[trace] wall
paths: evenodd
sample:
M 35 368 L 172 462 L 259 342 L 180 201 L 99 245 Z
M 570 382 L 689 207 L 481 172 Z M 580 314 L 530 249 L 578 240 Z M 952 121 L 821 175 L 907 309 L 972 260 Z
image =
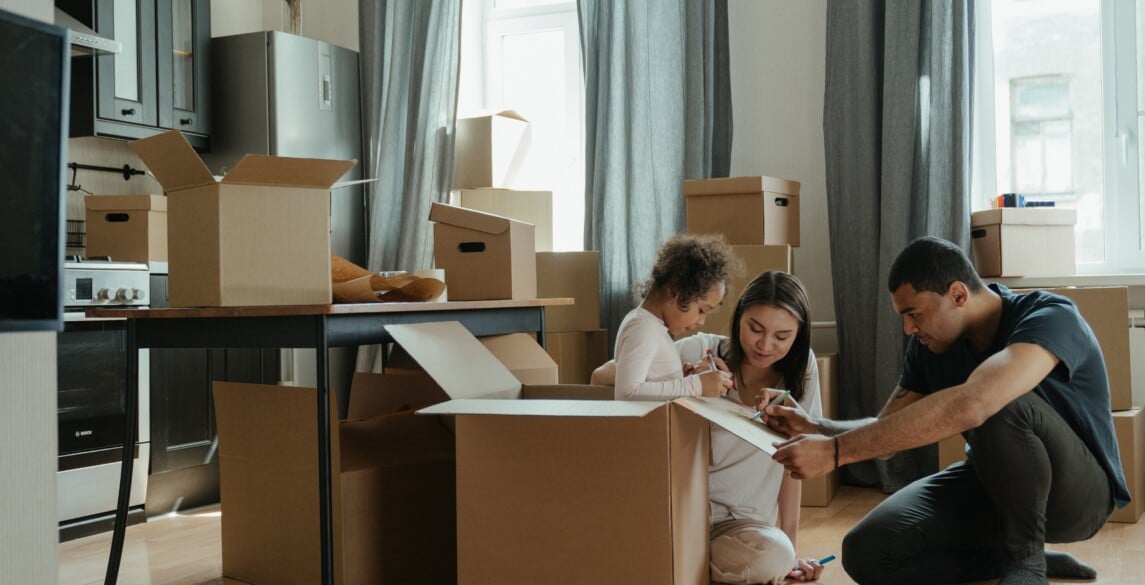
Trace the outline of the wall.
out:
M 54 333 L 0 333 L 0 396 L 4 402 L 0 412 L 0 520 L 0 572 L 4 583 L 55 584 L 58 579 L 56 504 L 56 349 Z M 0 9 L 51 22 L 53 13 L 51 0 L 0 0 Z
M 825 46 L 826 0 L 795 2 L 776 0 L 730 0 L 729 5 L 729 31 L 734 130 L 731 175 L 766 175 L 800 181 L 801 244 L 795 251 L 795 273 L 808 289 L 814 321 L 828 322 L 835 320 L 828 233 L 822 115 L 825 72 Z M 816 351 L 835 351 L 837 346 L 833 328 L 815 330 Z

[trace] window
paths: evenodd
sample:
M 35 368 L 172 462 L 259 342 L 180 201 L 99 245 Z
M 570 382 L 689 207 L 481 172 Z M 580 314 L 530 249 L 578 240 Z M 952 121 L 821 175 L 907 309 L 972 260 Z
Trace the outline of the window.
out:
M 516 187 L 553 191 L 553 250 L 582 250 L 584 237 L 583 90 L 578 19 L 575 0 L 485 0 L 463 3 L 462 53 L 458 116 L 462 117 L 483 111 L 514 110 L 531 122 L 531 140 L 528 157 L 522 166 L 523 174 Z
M 1145 24 L 1145 0 L 985 0 L 976 4 L 974 159 L 973 209 L 985 209 L 994 195 L 1007 192 L 1023 193 L 1027 199 L 1051 201 L 1058 206 L 1077 210 L 1076 243 L 1079 274 L 1145 272 L 1145 193 L 1138 179 L 1140 166 L 1145 165 L 1145 149 L 1138 149 L 1138 137 L 1145 128 L 1145 83 L 1138 82 L 1145 74 Z

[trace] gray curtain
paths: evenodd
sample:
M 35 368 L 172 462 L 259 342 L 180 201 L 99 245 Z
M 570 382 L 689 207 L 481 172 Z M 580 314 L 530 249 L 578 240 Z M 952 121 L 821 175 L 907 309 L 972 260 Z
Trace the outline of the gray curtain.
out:
M 428 212 L 432 201 L 447 202 L 452 172 L 454 128 L 457 104 L 461 16 L 461 0 L 361 0 L 359 4 L 361 68 L 365 178 L 377 178 L 378 182 L 366 184 L 367 218 L 367 268 L 372 271 L 391 270 L 411 271 L 432 266 L 433 255 Z M 369 369 L 376 359 L 373 348 L 359 354 L 359 369 Z
M 885 284 L 891 263 L 908 241 L 923 235 L 939 236 L 969 248 L 970 53 L 972 30 L 972 0 L 926 1 L 905 0 L 828 2 L 824 126 L 827 197 L 840 363 L 840 413 L 846 419 L 872 416 L 883 406 L 897 382 L 905 340 L 900 317 L 893 310 Z M 889 460 L 848 465 L 844 478 L 851 483 L 879 486 L 889 492 L 937 469 L 934 446 L 903 453 Z
M 602 325 L 609 330 L 610 346 L 622 317 L 633 307 L 631 284 L 648 277 L 661 240 L 684 229 L 682 179 L 728 175 L 731 147 L 731 119 L 726 0 L 705 1 L 581 0 L 578 5 L 585 77 L 586 131 L 585 248 L 600 251 Z

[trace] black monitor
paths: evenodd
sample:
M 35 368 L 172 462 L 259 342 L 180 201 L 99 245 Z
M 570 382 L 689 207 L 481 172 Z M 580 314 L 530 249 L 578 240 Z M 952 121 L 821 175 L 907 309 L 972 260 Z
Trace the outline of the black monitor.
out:
M 0 10 L 0 332 L 61 330 L 63 321 L 62 282 L 65 234 L 65 160 L 69 95 L 69 41 L 66 29 Z

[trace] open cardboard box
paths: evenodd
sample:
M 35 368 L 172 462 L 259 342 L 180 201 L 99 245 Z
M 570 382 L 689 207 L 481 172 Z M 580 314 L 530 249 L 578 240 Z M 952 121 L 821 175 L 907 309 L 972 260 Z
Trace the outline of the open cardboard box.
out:
M 671 402 L 613 401 L 610 386 L 524 386 L 475 338 L 456 321 L 415 325 L 388 325 L 387 330 L 452 399 L 417 411 L 423 414 L 456 415 L 458 582 L 462 584 L 521 583 L 599 584 L 608 583 L 708 584 L 709 580 L 708 545 L 709 522 L 708 469 L 710 458 L 709 423 L 715 422 L 770 454 L 779 437 L 747 419 L 740 406 L 722 399 L 681 398 Z

